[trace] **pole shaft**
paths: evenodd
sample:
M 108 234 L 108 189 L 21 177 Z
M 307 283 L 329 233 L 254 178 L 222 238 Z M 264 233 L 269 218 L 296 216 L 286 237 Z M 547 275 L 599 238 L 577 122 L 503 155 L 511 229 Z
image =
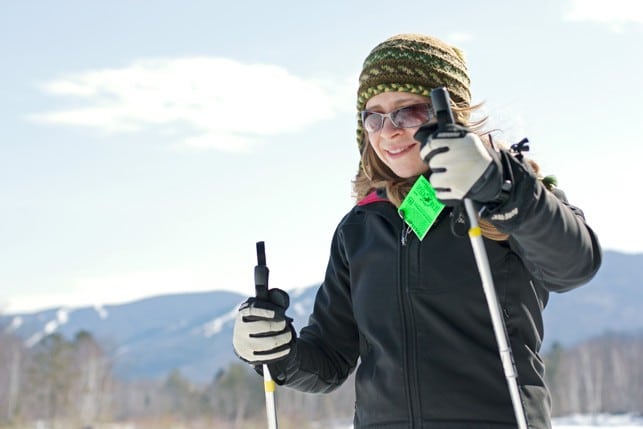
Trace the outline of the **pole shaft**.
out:
M 274 391 L 275 391 L 275 383 L 272 379 L 268 366 L 269 365 L 263 364 L 264 387 L 266 403 L 266 408 L 268 424 L 268 429 L 277 429 L 278 427 L 277 423 L 276 410 Z
M 255 266 L 255 287 L 256 297 L 259 299 L 269 301 L 268 284 L 269 270 L 266 264 L 265 243 L 261 241 L 256 243 L 257 259 L 257 266 Z M 268 424 L 268 429 L 278 429 L 276 410 L 275 397 L 275 384 L 271 376 L 269 368 L 267 364 L 262 365 L 264 380 L 264 386 L 266 405 L 266 409 Z
M 487 302 L 497 343 L 515 414 L 519 429 L 527 429 L 526 419 L 520 396 L 515 365 L 509 344 L 507 333 L 502 314 L 497 297 L 486 252 L 477 219 L 477 215 L 473 203 L 470 199 L 465 199 L 464 203 L 470 223 L 470 227 L 469 234 Z

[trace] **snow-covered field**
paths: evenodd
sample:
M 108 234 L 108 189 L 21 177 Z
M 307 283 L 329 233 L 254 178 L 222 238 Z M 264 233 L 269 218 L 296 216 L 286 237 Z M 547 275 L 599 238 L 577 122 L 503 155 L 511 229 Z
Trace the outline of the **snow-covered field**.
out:
M 598 414 L 593 416 L 583 415 L 576 415 L 553 419 L 553 429 L 591 429 L 600 428 L 623 429 L 639 429 L 643 428 L 643 416 L 631 414 L 613 415 Z M 333 429 L 352 429 L 352 424 L 344 424 L 333 427 Z
M 553 429 L 580 429 L 603 428 L 622 429 L 643 428 L 643 416 L 639 415 L 629 414 L 613 415 L 599 414 L 594 416 L 582 415 L 577 415 L 554 419 L 553 424 Z

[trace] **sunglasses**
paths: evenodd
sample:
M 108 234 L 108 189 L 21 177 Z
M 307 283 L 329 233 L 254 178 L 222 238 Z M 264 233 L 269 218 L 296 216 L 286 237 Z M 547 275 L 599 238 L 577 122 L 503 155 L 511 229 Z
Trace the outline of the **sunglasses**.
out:
M 383 126 L 385 118 L 388 118 L 396 128 L 409 128 L 418 127 L 430 121 L 435 116 L 429 103 L 422 103 L 403 107 L 385 114 L 365 110 L 361 112 L 361 117 L 364 128 L 368 133 L 374 133 L 380 131 Z

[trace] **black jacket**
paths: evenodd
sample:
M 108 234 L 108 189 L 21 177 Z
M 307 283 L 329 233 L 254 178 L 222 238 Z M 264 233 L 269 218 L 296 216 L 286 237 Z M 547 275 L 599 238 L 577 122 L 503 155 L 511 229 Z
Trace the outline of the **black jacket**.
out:
M 302 329 L 288 360 L 271 365 L 271 372 L 278 382 L 306 392 L 328 392 L 338 387 L 360 362 L 356 376 L 355 428 L 502 428 L 517 427 L 485 297 L 469 238 L 456 236 L 452 231 L 453 211 L 446 208 L 421 242 L 408 230 L 393 205 L 376 199 L 354 207 L 341 221 L 335 232 L 325 279 L 318 292 L 309 325 Z M 562 292 L 587 282 L 597 271 L 601 260 L 600 247 L 592 231 L 586 226 L 581 212 L 546 190 L 527 168 L 512 157 L 509 162 L 514 174 L 514 188 L 508 201 L 488 215 L 497 228 L 512 235 L 508 241 L 484 240 L 517 369 L 522 398 L 530 428 L 550 428 L 550 396 L 543 379 L 544 367 L 539 352 L 543 337 L 542 313 L 550 291 Z

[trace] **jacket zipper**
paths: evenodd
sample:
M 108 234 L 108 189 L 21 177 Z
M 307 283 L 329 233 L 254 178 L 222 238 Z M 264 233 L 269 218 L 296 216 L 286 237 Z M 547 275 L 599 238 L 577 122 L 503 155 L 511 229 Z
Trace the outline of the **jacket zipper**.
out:
M 419 412 L 419 398 L 417 370 L 414 319 L 407 274 L 408 268 L 408 236 L 411 230 L 404 222 L 401 238 L 399 269 L 399 288 L 400 298 L 399 302 L 404 323 L 402 335 L 404 343 L 408 346 L 404 348 L 405 358 L 405 368 L 406 386 L 409 401 L 408 405 L 408 409 L 410 420 L 410 429 L 421 426 L 421 416 Z

